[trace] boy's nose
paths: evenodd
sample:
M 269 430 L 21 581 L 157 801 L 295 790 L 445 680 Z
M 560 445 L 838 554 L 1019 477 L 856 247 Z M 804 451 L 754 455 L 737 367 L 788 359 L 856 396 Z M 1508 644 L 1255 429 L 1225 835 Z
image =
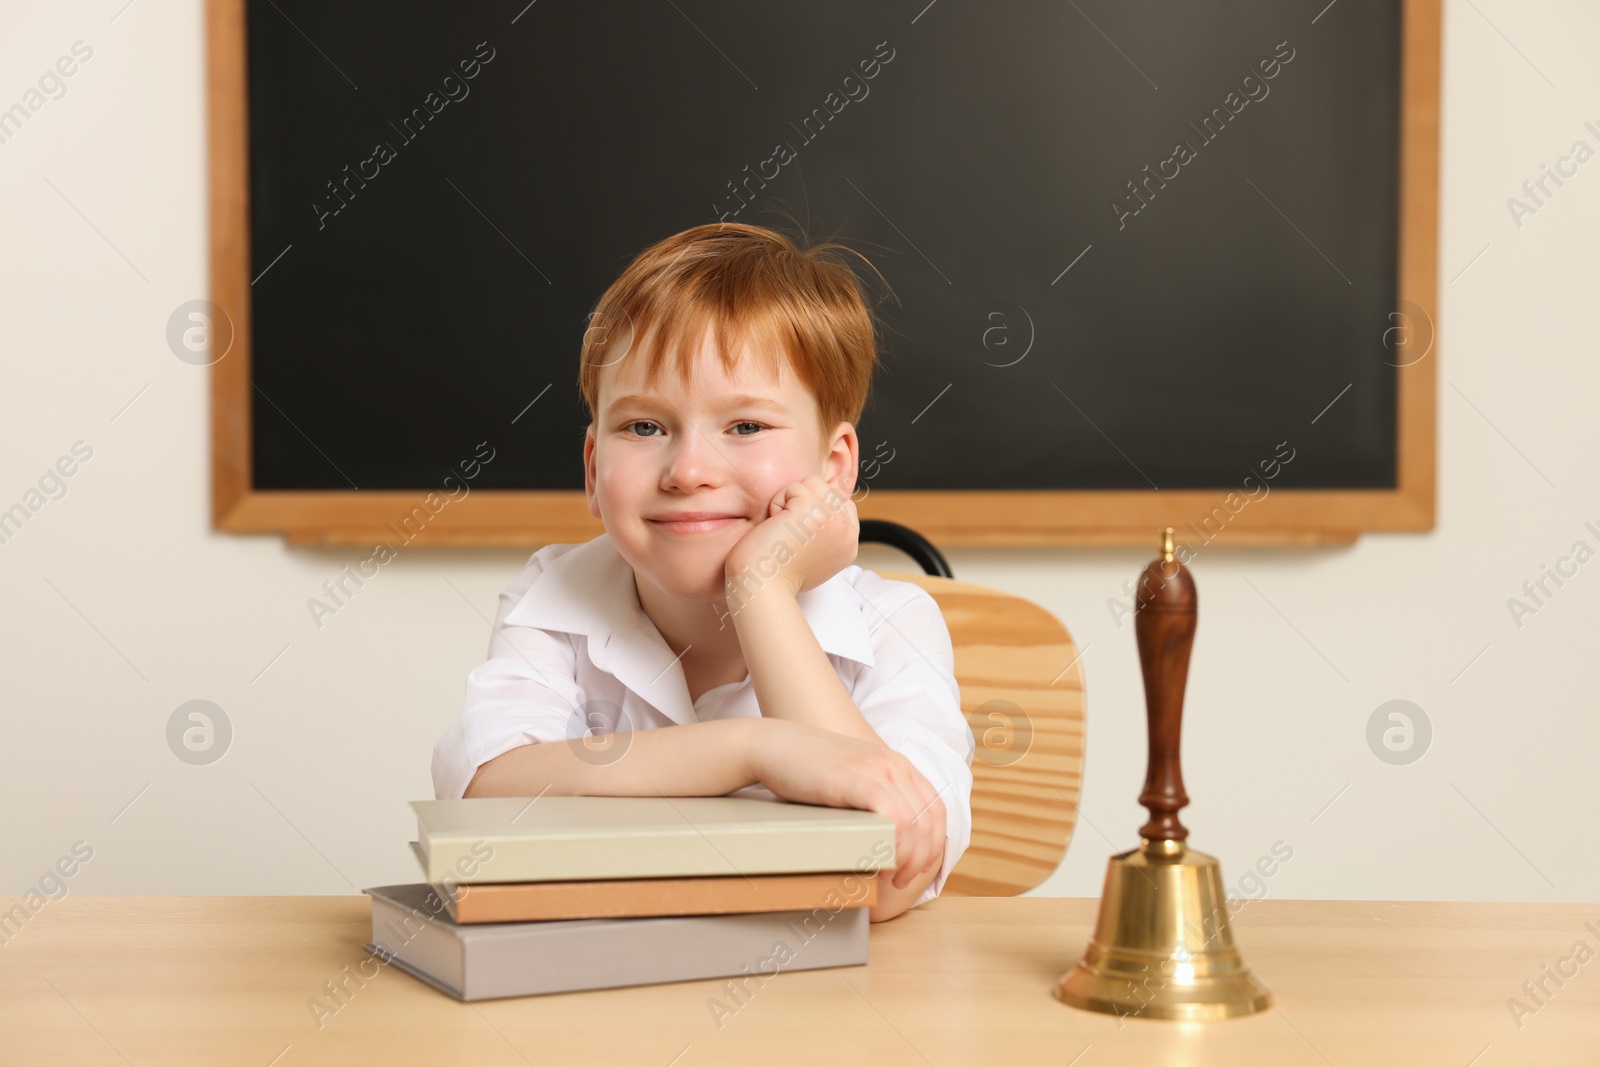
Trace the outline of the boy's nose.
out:
M 663 488 L 686 490 L 721 484 L 727 477 L 727 459 L 699 429 L 691 429 L 680 435 L 668 451 L 662 479 Z

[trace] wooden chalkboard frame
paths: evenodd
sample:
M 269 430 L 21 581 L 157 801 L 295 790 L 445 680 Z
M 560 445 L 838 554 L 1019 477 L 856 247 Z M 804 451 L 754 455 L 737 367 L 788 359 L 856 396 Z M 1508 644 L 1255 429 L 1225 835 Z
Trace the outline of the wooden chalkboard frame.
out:
M 1149 544 L 1156 530 L 1193 523 L 1218 543 L 1238 545 L 1349 542 L 1365 531 L 1421 531 L 1435 523 L 1437 362 L 1436 279 L 1441 0 L 1403 0 L 1397 309 L 1418 308 L 1426 318 L 1421 340 L 1397 347 L 1397 488 L 1382 490 L 1273 490 L 1271 507 L 1227 507 L 1227 490 L 871 491 L 859 503 L 859 516 L 905 523 L 940 546 L 1037 546 Z M 434 515 L 425 507 L 423 491 L 261 491 L 251 481 L 251 305 L 245 0 L 207 0 L 210 163 L 211 301 L 232 320 L 233 340 L 227 355 L 211 365 L 212 527 L 234 533 L 282 533 L 291 543 L 363 546 L 402 539 L 407 544 L 533 547 L 590 540 L 604 528 L 588 514 L 583 490 L 475 491 Z M 1409 345 L 1425 341 L 1428 346 L 1419 357 Z

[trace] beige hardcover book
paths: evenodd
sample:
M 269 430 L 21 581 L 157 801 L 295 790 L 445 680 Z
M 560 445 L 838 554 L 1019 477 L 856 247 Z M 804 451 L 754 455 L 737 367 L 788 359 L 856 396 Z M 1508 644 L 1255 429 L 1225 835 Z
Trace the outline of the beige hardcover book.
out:
M 630 879 L 433 886 L 453 921 L 460 924 L 602 918 L 749 913 L 847 907 L 872 907 L 878 900 L 878 881 L 871 873 L 834 872 L 812 874 Z M 425 856 L 417 842 L 409 842 L 420 864 L 426 865 Z
M 418 838 L 427 882 L 434 884 L 469 884 L 876 871 L 894 866 L 894 823 L 874 812 L 745 797 L 614 797 L 562 795 L 533 798 L 467 798 L 410 802 L 418 817 Z

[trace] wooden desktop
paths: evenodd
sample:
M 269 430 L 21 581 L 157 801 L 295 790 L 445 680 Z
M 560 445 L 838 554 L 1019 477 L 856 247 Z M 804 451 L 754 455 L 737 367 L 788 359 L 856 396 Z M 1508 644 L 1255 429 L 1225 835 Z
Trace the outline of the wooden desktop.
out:
M 364 952 L 370 934 L 368 897 L 69 897 L 48 903 L 23 923 L 5 923 L 0 950 L 0 1063 L 65 1065 L 410 1065 L 642 1064 L 677 1067 L 712 1064 L 1023 1065 L 1228 1064 L 1488 1067 L 1600 1063 L 1600 970 L 1575 944 L 1600 947 L 1600 905 L 1260 900 L 1244 904 L 1231 921 L 1239 944 L 1276 1003 L 1259 1014 L 1204 1025 L 1102 1015 L 1070 1008 L 1052 998 L 1052 985 L 1081 955 L 1097 912 L 1095 899 L 1040 897 L 942 897 L 871 929 L 871 962 L 866 966 L 781 973 L 743 994 L 718 979 L 463 1004 Z M 1512 997 L 1532 1010 L 1514 1015 Z

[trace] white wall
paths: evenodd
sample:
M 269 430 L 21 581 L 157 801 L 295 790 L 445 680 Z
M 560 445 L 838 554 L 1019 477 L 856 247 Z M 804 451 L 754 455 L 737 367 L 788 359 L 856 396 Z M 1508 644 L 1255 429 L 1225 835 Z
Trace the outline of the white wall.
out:
M 81 839 L 95 850 L 70 885 L 89 894 L 337 894 L 418 876 L 405 844 L 415 829 L 406 800 L 431 797 L 430 746 L 459 708 L 465 673 L 483 656 L 495 595 L 519 570 L 525 551 L 406 551 L 318 631 L 304 601 L 359 552 L 290 550 L 278 538 L 226 536 L 209 531 L 207 373 L 173 358 L 163 335 L 171 311 L 208 291 L 202 26 L 199 3 L 7 5 L 0 40 L 0 106 L 8 106 L 80 38 L 95 54 L 1 151 L 0 507 L 8 507 L 80 439 L 94 455 L 0 553 L 0 798 L 5 810 L 0 893 L 21 893 Z M 1505 602 L 1580 539 L 1600 549 L 1600 476 L 1594 464 L 1596 235 L 1600 235 L 1600 162 L 1590 163 L 1519 229 L 1505 201 L 1580 138 L 1600 150 L 1600 77 L 1593 59 L 1600 14 L 1591 4 L 1447 3 L 1445 26 L 1440 260 L 1439 525 L 1431 535 L 1368 536 L 1349 549 L 1204 552 L 1194 566 L 1204 608 L 1188 690 L 1185 752 L 1192 844 L 1221 857 L 1230 884 L 1281 838 L 1295 853 L 1268 885 L 1281 897 L 1583 901 L 1600 896 L 1600 861 L 1585 830 L 1599 800 L 1600 719 L 1594 672 L 1600 562 L 1585 567 L 1518 629 Z M 1105 603 L 1152 555 L 1141 550 L 950 552 L 958 577 L 1031 595 L 1065 620 L 1084 649 L 1090 714 L 1083 816 L 1065 863 L 1041 893 L 1097 895 L 1107 855 L 1136 843 L 1144 759 L 1143 707 L 1132 626 L 1117 628 Z M 175 707 L 195 698 L 222 706 L 236 731 L 223 760 L 198 768 L 173 758 L 163 732 Z M 1364 737 L 1372 710 L 1392 698 L 1421 705 L 1435 730 L 1426 757 L 1406 767 L 1380 762 Z M 901 557 L 870 548 L 862 565 L 903 569 Z

